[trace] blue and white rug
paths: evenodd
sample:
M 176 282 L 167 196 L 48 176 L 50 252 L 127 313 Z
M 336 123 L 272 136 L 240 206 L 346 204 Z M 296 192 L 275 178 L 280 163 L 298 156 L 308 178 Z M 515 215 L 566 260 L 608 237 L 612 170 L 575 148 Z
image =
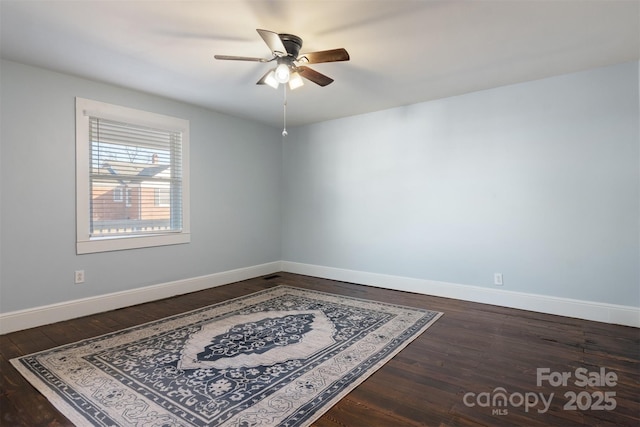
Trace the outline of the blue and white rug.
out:
M 150 323 L 11 360 L 11 364 L 77 426 L 308 426 L 435 322 L 443 313 L 283 286 L 270 289 Z

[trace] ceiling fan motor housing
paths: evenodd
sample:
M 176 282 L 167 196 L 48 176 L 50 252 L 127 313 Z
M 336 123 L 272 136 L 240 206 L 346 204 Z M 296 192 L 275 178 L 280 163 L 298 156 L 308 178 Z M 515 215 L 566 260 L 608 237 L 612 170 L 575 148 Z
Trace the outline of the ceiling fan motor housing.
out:
M 293 60 L 297 58 L 303 42 L 301 38 L 297 36 L 290 34 L 278 34 L 281 40 L 287 51 L 288 55 L 293 57 Z

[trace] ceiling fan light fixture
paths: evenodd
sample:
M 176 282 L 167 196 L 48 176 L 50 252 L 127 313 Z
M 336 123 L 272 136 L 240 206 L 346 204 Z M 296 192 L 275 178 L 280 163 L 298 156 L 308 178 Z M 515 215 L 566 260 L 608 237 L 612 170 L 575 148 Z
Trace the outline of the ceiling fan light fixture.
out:
M 304 85 L 304 82 L 302 78 L 298 72 L 294 72 L 290 74 L 289 82 L 289 86 L 291 90 L 294 90 Z
M 288 82 L 290 78 L 290 72 L 289 67 L 286 63 L 281 63 L 276 67 L 275 72 L 275 79 L 276 79 L 278 83 L 283 83 L 283 84 Z
M 277 79 L 276 80 L 275 71 L 271 70 L 265 77 L 263 82 L 273 88 L 276 89 L 279 87 L 279 83 Z

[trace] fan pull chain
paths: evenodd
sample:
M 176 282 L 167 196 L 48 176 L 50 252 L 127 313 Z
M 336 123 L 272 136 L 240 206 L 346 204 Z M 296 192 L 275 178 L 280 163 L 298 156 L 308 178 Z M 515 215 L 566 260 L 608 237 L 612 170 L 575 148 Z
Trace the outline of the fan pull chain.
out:
M 284 89 L 284 94 L 283 113 L 283 123 L 284 123 L 283 127 L 282 136 L 285 137 L 289 134 L 288 133 L 286 129 L 286 117 L 287 97 L 287 85 L 285 84 L 283 85 Z

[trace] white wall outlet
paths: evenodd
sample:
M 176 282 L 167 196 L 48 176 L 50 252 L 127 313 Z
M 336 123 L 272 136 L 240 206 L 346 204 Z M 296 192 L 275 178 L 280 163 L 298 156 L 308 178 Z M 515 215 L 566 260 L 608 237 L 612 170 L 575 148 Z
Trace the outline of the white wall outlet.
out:
M 84 270 L 76 270 L 75 273 L 75 283 L 78 284 L 84 283 L 85 279 L 85 274 Z
M 498 286 L 502 286 L 503 284 L 503 277 L 502 273 L 494 273 L 494 285 Z

